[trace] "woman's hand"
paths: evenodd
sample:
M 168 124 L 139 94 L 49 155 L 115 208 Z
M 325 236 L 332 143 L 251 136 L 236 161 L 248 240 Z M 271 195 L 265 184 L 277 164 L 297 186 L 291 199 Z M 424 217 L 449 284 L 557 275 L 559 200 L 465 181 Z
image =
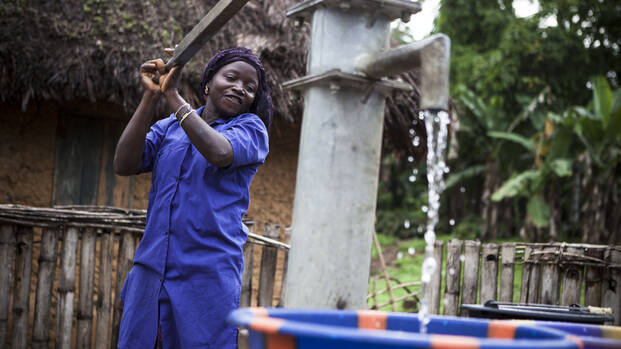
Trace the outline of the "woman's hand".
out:
M 140 73 L 141 83 L 146 91 L 150 92 L 156 95 L 159 95 L 161 91 L 160 87 L 154 80 L 158 74 L 158 65 L 164 65 L 164 63 L 161 59 L 157 59 L 148 61 L 142 64 L 140 68 Z
M 140 68 L 140 72 L 141 82 L 145 90 L 157 95 L 161 93 L 176 93 L 178 90 L 179 81 L 181 80 L 181 75 L 182 65 L 176 65 L 169 71 L 167 71 L 165 62 L 161 59 L 154 59 L 143 63 Z M 167 55 L 172 56 L 174 53 L 174 49 L 170 48 L 165 48 L 164 50 Z
M 167 72 L 163 61 L 160 63 L 158 63 L 157 68 L 160 75 L 159 80 L 160 89 L 162 93 L 167 94 L 176 94 L 178 91 L 178 86 L 181 79 L 181 72 L 184 65 L 175 65 L 171 70 Z M 171 56 L 174 54 L 174 49 L 169 48 L 164 49 L 165 53 Z

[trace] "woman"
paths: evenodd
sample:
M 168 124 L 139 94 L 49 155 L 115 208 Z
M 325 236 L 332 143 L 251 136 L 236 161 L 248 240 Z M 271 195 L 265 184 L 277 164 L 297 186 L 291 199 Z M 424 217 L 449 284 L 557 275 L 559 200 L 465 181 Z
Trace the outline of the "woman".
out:
M 239 303 L 243 257 L 242 247 L 246 240 L 248 231 L 241 220 L 249 204 L 249 186 L 252 178 L 268 153 L 268 132 L 272 117 L 272 106 L 264 70 L 258 58 L 245 48 L 235 48 L 220 52 L 209 61 L 202 76 L 201 89 L 204 93 L 205 105 L 194 111 L 177 92 L 182 68 L 177 66 L 166 72 L 162 59 L 146 61 L 140 68 L 141 82 L 145 90 L 141 102 L 119 139 L 114 160 L 115 171 L 122 176 L 152 171 L 152 186 L 150 191 L 145 232 L 135 254 L 134 265 L 127 278 L 120 296 L 124 305 L 118 348 L 153 348 L 157 345 L 166 348 L 236 348 L 236 328 L 226 324 L 225 318 Z M 155 113 L 157 102 L 163 96 L 172 112 L 170 116 L 157 122 L 149 129 Z

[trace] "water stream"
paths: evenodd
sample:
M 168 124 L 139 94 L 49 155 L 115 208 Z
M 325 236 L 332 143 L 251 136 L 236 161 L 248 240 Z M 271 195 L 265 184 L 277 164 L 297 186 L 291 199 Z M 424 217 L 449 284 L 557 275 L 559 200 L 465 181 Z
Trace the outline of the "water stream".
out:
M 437 268 L 437 263 L 433 255 L 435 241 L 436 239 L 435 228 L 439 219 L 438 214 L 440 206 L 440 196 L 445 186 L 443 174 L 448 173 L 449 169 L 445 161 L 445 151 L 447 144 L 448 125 L 450 122 L 449 114 L 445 111 L 439 110 L 424 110 L 419 113 L 419 119 L 424 120 L 427 134 L 427 174 L 428 188 L 427 223 L 424 238 L 426 243 L 424 259 L 422 269 L 421 305 L 418 315 L 420 323 L 420 334 L 426 333 L 427 325 L 430 321 L 429 316 L 429 307 L 431 295 L 429 288 L 432 276 Z

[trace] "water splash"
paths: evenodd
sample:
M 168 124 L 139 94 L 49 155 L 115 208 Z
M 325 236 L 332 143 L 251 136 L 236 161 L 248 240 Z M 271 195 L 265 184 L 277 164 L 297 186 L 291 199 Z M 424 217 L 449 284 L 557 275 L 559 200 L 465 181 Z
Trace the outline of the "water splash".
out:
M 429 322 L 429 307 L 431 296 L 429 288 L 433 273 L 436 271 L 437 263 L 433 255 L 435 240 L 436 240 L 435 229 L 439 219 L 438 214 L 440 206 L 440 196 L 445 186 L 443 176 L 449 169 L 445 161 L 444 155 L 447 143 L 448 125 L 451 121 L 448 113 L 444 111 L 428 110 L 424 110 L 419 113 L 419 119 L 424 120 L 427 134 L 427 170 L 428 190 L 427 223 L 424 237 L 426 244 L 422 272 L 421 306 L 418 314 L 420 325 L 420 333 L 423 334 L 427 332 L 427 326 Z

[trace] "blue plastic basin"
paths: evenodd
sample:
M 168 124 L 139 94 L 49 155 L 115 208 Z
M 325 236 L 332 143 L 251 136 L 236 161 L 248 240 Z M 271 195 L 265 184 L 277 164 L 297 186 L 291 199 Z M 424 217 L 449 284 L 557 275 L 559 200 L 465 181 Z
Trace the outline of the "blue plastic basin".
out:
M 400 348 L 467 349 L 506 349 L 513 348 L 544 349 L 561 348 L 574 349 L 583 348 L 583 343 L 578 337 L 555 329 L 541 327 L 521 322 L 437 316 L 431 317 L 426 334 L 419 334 L 419 321 L 416 315 L 401 313 L 392 313 L 377 311 L 308 310 L 273 308 L 243 308 L 232 312 L 228 318 L 229 322 L 249 330 L 249 341 L 251 349 L 301 349 L 318 348 L 327 349 L 336 348 L 377 349 Z

